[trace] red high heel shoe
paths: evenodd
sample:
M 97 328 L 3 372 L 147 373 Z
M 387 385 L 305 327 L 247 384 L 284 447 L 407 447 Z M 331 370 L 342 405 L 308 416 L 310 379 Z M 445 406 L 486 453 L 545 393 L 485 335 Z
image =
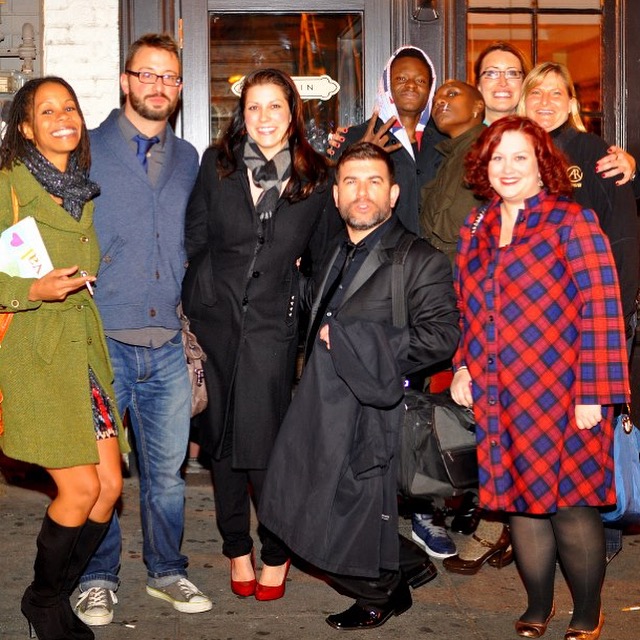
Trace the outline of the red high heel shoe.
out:
M 257 582 L 256 578 L 248 581 L 235 581 L 231 576 L 230 581 L 231 589 L 233 593 L 241 597 L 247 597 L 252 596 L 256 592 Z M 251 555 L 251 563 L 255 573 L 255 552 L 252 548 Z M 233 562 L 233 557 L 230 561 L 232 568 Z
M 286 563 L 285 574 L 281 584 L 277 586 L 266 586 L 258 582 L 255 591 L 255 599 L 261 601 L 267 601 L 279 599 L 283 597 L 285 592 L 285 586 L 288 573 L 290 568 L 291 561 L 289 558 Z

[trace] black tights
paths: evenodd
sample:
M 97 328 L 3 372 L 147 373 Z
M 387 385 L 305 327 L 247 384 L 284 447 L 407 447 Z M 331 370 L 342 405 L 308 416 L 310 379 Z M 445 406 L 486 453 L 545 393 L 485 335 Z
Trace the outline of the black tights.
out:
M 556 553 L 559 558 L 573 598 L 574 609 L 570 627 L 591 630 L 598 625 L 601 602 L 601 590 L 606 567 L 604 530 L 599 511 L 593 507 L 567 507 L 549 516 L 510 515 L 511 536 L 517 565 L 528 596 L 528 607 L 520 620 L 528 622 L 542 622 L 547 618 L 553 605 Z

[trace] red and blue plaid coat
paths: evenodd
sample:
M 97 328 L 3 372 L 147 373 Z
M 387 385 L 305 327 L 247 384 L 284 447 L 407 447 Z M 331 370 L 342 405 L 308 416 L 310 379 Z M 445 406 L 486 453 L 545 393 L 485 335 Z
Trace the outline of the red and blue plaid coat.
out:
M 538 514 L 551 513 L 562 507 L 582 505 L 600 506 L 615 503 L 612 450 L 613 406 L 603 406 L 603 421 L 591 430 L 578 430 L 575 418 L 575 404 L 611 405 L 629 401 L 627 358 L 616 270 L 608 242 L 593 213 L 565 197 L 548 195 L 544 190 L 526 202 L 516 221 L 511 244 L 499 249 L 500 224 L 500 199 L 494 198 L 483 217 L 473 210 L 461 231 L 456 267 L 455 284 L 460 312 L 462 337 L 453 366 L 467 365 L 471 376 L 477 434 L 481 505 L 487 509 Z

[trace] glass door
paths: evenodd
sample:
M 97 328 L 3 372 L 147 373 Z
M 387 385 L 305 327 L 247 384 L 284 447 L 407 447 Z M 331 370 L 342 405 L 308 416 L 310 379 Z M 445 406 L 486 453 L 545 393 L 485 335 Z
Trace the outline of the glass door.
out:
M 345 126 L 365 121 L 372 109 L 378 78 L 390 53 L 390 4 L 385 0 L 366 0 L 280 1 L 276 10 L 272 1 L 247 2 L 238 0 L 182 0 L 183 17 L 184 67 L 183 118 L 184 136 L 196 145 L 200 152 L 223 133 L 235 105 L 243 77 L 258 67 L 274 67 L 284 70 L 294 78 L 304 102 L 308 136 L 313 146 L 321 152 L 327 148 L 327 135 L 338 126 Z

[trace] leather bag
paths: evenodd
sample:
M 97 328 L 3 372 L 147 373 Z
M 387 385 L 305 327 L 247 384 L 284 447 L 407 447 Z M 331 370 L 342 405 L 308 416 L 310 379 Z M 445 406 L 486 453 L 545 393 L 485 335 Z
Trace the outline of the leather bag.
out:
M 406 410 L 399 438 L 398 485 L 399 494 L 409 498 L 424 497 L 452 497 L 478 485 L 478 473 L 474 416 L 472 411 L 456 404 L 448 393 L 430 394 L 408 388 L 405 393 L 405 404 Z M 406 326 L 407 316 L 404 286 L 404 261 L 416 237 L 408 233 L 399 242 L 394 252 L 392 271 L 392 295 L 393 323 L 397 328 Z
M 182 339 L 192 393 L 191 396 L 191 415 L 192 417 L 200 413 L 207 407 L 208 401 L 208 396 L 204 378 L 204 363 L 206 360 L 206 355 L 198 342 L 196 337 L 190 330 L 190 324 L 189 320 L 182 310 L 181 303 L 178 307 L 178 313 L 182 328 Z
M 400 494 L 408 498 L 429 497 L 449 497 L 461 494 L 466 490 L 478 486 L 478 473 L 474 416 L 472 411 L 456 404 L 448 393 L 430 394 L 408 388 L 405 394 L 405 414 L 399 441 L 398 485 Z

